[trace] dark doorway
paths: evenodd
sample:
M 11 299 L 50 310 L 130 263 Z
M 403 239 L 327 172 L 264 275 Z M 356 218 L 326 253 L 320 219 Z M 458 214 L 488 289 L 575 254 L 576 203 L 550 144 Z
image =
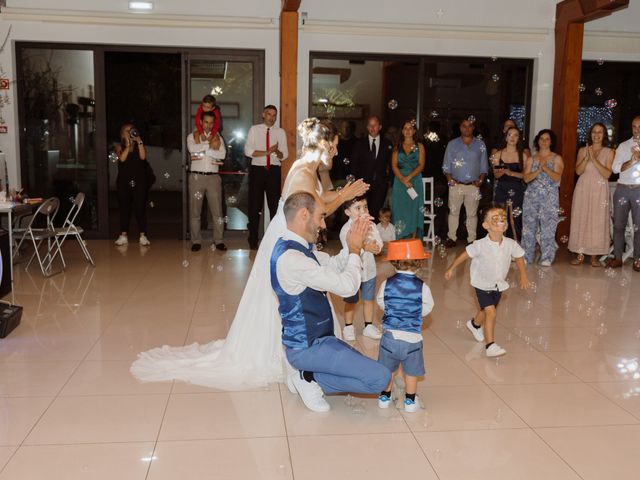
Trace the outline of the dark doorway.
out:
M 119 52 L 104 52 L 106 123 L 108 149 L 111 153 L 120 140 L 119 133 L 121 125 L 127 122 L 133 123 L 138 130 L 146 148 L 148 160 L 156 179 L 150 190 L 147 205 L 148 231 L 150 238 L 182 238 L 183 213 L 182 130 L 182 84 L 181 53 Z M 116 192 L 117 160 L 112 157 L 109 163 L 109 230 L 112 237 L 119 232 L 119 212 Z M 132 217 L 130 234 L 137 235 L 138 228 Z

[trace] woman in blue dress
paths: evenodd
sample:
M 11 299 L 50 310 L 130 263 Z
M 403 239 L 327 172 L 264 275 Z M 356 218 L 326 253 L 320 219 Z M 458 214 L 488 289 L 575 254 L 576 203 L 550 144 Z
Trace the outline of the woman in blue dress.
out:
M 523 221 L 522 246 L 525 251 L 525 259 L 528 264 L 534 263 L 536 242 L 538 233 L 541 253 L 540 266 L 550 266 L 554 260 L 557 246 L 555 240 L 555 236 L 559 213 L 559 187 L 564 165 L 561 156 L 554 153 L 556 142 L 556 136 L 552 130 L 544 129 L 537 134 L 534 140 L 534 146 L 537 153 L 525 162 L 524 179 L 528 186 L 524 196 L 523 209 Z
M 391 199 L 392 221 L 396 229 L 396 238 L 418 238 L 422 240 L 424 228 L 424 191 L 421 174 L 425 163 L 425 151 L 423 145 L 417 141 L 415 124 L 414 120 L 403 123 L 401 139 L 394 149 L 392 156 L 392 169 L 395 176 L 393 184 Z
M 506 235 L 518 241 L 521 237 L 522 227 L 522 209 L 526 185 L 523 180 L 524 163 L 529 160 L 529 154 L 525 152 L 520 140 L 521 136 L 519 130 L 515 127 L 508 127 L 501 146 L 491 157 L 495 179 L 494 196 L 494 202 L 506 205 L 509 213 L 510 221 Z M 512 231 L 515 226 L 515 232 Z

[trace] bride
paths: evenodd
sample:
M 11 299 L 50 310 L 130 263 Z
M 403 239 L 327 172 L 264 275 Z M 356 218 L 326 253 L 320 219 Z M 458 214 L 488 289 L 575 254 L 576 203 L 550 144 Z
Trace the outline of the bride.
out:
M 303 142 L 300 158 L 295 161 L 285 180 L 280 203 L 276 216 L 271 220 L 262 240 L 233 322 L 226 338 L 201 345 L 196 343 L 182 347 L 164 346 L 140 353 L 131 368 L 131 373 L 141 382 L 180 380 L 199 385 L 229 390 L 239 390 L 260 387 L 283 380 L 283 362 L 284 356 L 281 343 L 281 321 L 278 311 L 277 299 L 270 285 L 269 263 L 273 247 L 287 228 L 282 208 L 284 201 L 291 193 L 305 191 L 315 195 L 325 203 L 328 215 L 333 213 L 342 203 L 365 193 L 369 186 L 360 180 L 349 184 L 339 191 L 323 191 L 318 178 L 318 168 L 322 165 L 331 168 L 332 158 L 337 154 L 338 135 L 331 122 L 310 118 L 303 121 L 297 128 Z

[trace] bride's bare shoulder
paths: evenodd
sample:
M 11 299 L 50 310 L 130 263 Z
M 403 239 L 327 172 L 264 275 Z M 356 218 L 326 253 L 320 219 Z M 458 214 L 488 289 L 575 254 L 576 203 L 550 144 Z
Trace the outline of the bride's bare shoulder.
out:
M 317 195 L 317 176 L 314 170 L 306 166 L 298 166 L 294 164 L 294 165 L 288 173 L 285 182 L 283 190 L 283 195 L 285 198 L 290 194 L 294 192 L 304 191 L 313 194 Z

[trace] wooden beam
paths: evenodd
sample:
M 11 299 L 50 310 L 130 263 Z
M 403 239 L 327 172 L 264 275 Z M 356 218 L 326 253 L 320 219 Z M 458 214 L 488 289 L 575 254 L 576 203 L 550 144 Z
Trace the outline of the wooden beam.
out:
M 559 136 L 557 150 L 563 158 L 565 166 L 560 187 L 560 205 L 567 219 L 559 224 L 556 236 L 561 237 L 569 234 L 572 196 L 574 188 L 575 166 L 577 142 L 577 133 L 579 106 L 579 87 L 581 75 L 584 23 L 609 15 L 614 11 L 628 6 L 629 0 L 564 0 L 556 5 L 555 48 L 554 83 L 551 129 Z
M 280 124 L 287 134 L 287 139 L 289 155 L 287 160 L 282 163 L 281 180 L 282 185 L 293 162 L 296 158 L 297 122 L 297 72 L 298 50 L 298 10 L 301 0 L 282 0 L 282 11 L 280 17 Z

